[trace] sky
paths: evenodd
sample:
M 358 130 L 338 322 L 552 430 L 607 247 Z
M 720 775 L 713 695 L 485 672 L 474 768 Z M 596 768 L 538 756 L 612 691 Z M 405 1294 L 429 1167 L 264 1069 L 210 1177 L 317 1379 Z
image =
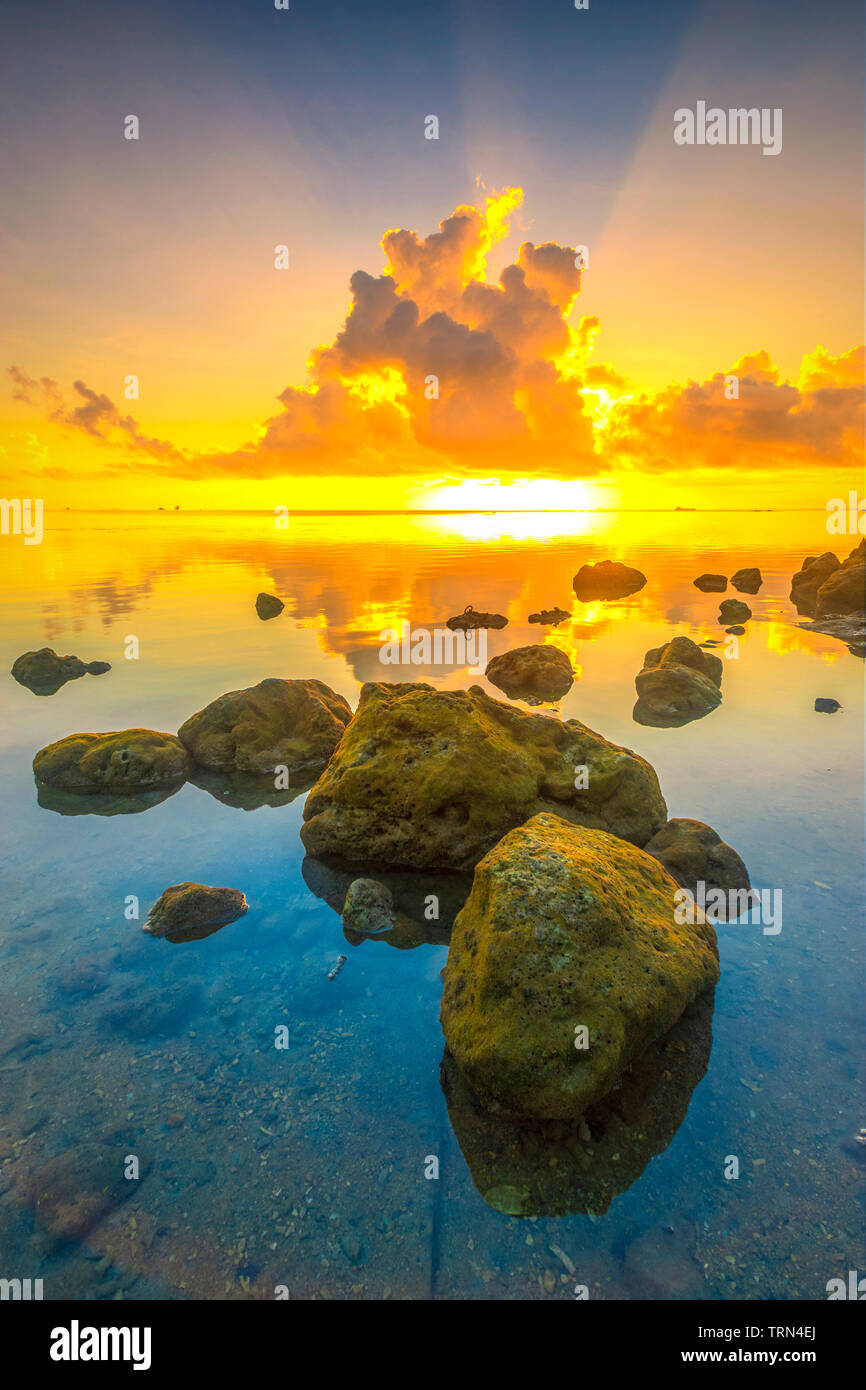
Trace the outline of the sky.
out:
M 270 0 L 60 4 L 51 0 L 10 15 L 0 78 L 4 146 L 0 161 L 0 309 L 4 378 L 0 399 L 0 468 L 3 496 L 44 497 L 48 506 L 155 507 L 818 506 L 863 484 L 863 8 L 853 0 L 708 3 L 544 0 L 392 5 Z M 782 110 L 782 147 L 675 143 L 675 111 L 716 106 Z M 138 140 L 124 139 L 129 114 L 139 118 Z

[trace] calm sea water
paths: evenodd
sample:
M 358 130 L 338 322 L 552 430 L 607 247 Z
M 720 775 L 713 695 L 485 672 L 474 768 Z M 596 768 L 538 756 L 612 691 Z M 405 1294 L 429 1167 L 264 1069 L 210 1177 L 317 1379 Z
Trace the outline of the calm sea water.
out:
M 4 539 L 2 665 L 39 646 L 113 663 L 110 674 L 73 681 L 48 699 L 4 679 L 0 955 L 0 1275 L 44 1279 L 45 1298 L 272 1298 L 280 1285 L 294 1298 L 572 1298 L 579 1283 L 595 1298 L 824 1298 L 827 1280 L 863 1267 L 863 1149 L 853 1137 L 866 1120 L 862 1070 L 863 665 L 839 641 L 800 630 L 787 591 L 804 555 L 854 547 L 828 538 L 823 513 L 562 514 L 294 518 L 284 532 L 267 516 L 63 514 L 49 519 L 41 547 Z M 670 814 L 705 819 L 746 859 L 755 886 L 783 890 L 783 926 L 774 937 L 745 922 L 719 927 L 722 977 L 704 1033 L 710 1060 L 698 1058 L 670 1135 L 647 1134 L 647 1166 L 618 1180 L 615 1144 L 599 1150 L 604 1181 L 618 1193 L 605 1212 L 576 1184 L 570 1216 L 513 1218 L 484 1200 L 497 1175 L 470 1112 L 446 1100 L 439 1077 L 444 1044 L 437 1016 L 448 928 L 348 943 L 337 911 L 339 880 L 306 861 L 299 837 L 303 796 L 247 810 L 192 784 L 135 815 L 62 814 L 38 804 L 30 764 L 37 749 L 69 732 L 142 726 L 169 731 L 219 694 L 271 677 L 320 677 L 354 705 L 364 679 L 426 679 L 447 687 L 488 686 L 483 676 L 383 667 L 378 634 L 405 621 L 435 625 L 469 604 L 508 615 L 508 629 L 489 633 L 489 655 L 545 637 L 570 653 L 578 679 L 558 709 L 647 757 L 657 769 Z M 719 638 L 717 595 L 699 593 L 694 576 L 754 564 L 765 574 L 738 657 L 725 660 L 722 707 L 683 729 L 643 728 L 630 717 L 644 652 L 675 633 Z M 134 894 L 144 915 L 166 886 L 188 879 L 243 889 L 251 906 L 245 918 L 202 941 L 176 945 L 148 938 L 123 910 Z M 570 583 L 581 563 L 608 557 L 641 567 L 647 587 L 623 602 L 580 605 Z M 574 616 L 554 631 L 527 625 L 529 612 L 558 604 Z M 282 617 L 262 624 L 252 602 L 262 588 L 286 601 Z M 837 715 L 814 713 L 817 695 L 841 701 Z M 278 1026 L 289 1028 L 288 1049 L 273 1046 Z M 123 656 L 128 637 L 138 638 L 138 660 Z M 341 953 L 349 959 L 335 980 L 327 977 Z M 526 1161 L 556 1165 L 544 1151 Z

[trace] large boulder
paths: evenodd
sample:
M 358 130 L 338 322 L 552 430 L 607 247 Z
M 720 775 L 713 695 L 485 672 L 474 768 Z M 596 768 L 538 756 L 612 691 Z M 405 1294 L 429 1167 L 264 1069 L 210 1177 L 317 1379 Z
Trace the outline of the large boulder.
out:
M 706 991 L 687 1009 L 667 1034 L 653 1042 L 622 1076 L 620 1084 L 576 1118 L 567 1120 L 518 1120 L 490 1112 L 478 1099 L 446 1048 L 439 1072 L 451 1124 L 475 1185 L 486 1202 L 497 1211 L 517 1217 L 557 1217 L 575 1212 L 603 1215 L 615 1197 L 628 1189 L 641 1175 L 649 1161 L 668 1146 L 685 1117 L 694 1089 L 706 1072 L 712 1044 L 713 991 Z
M 750 888 L 750 880 L 746 866 L 738 854 L 711 827 L 697 820 L 686 818 L 671 818 L 644 847 L 647 853 L 658 859 L 679 885 L 696 894 L 698 882 L 703 881 L 707 889 L 721 889 L 725 892 Z
M 272 773 L 276 767 L 287 767 L 290 774 L 321 769 L 332 755 L 352 714 L 347 701 L 319 680 L 287 680 L 268 678 L 253 687 L 224 694 L 186 721 L 177 734 L 197 765 L 214 770 L 231 769 L 246 773 Z
M 564 696 L 573 684 L 573 671 L 568 656 L 558 648 L 542 644 L 538 644 L 511 650 L 496 656 L 488 663 L 485 673 L 488 680 L 500 689 L 510 698 L 524 699 L 530 702 L 556 701 Z
M 647 581 L 645 576 L 641 571 L 618 562 L 604 560 L 596 564 L 584 564 L 573 578 L 573 586 L 576 596 L 583 602 L 601 599 L 614 599 L 628 596 L 644 587 Z
M 800 570 L 792 577 L 790 599 L 795 605 L 800 613 L 814 617 L 818 591 L 830 575 L 840 568 L 840 563 L 836 555 L 831 552 L 826 552 L 818 557 L 811 556 L 805 558 Z
M 555 815 L 542 814 L 506 835 L 476 868 L 472 891 L 455 924 L 445 969 L 441 1019 L 448 1049 L 480 1101 L 494 1111 L 540 1119 L 574 1118 L 611 1091 L 627 1068 L 676 1023 L 690 1003 L 719 980 L 716 933 L 699 911 L 694 926 L 675 922 L 676 882 L 651 855 L 607 833 L 570 825 Z
M 829 616 L 866 616 L 866 540 L 863 540 L 851 553 L 839 568 L 830 573 L 818 589 L 816 598 L 815 615 L 819 619 Z
M 33 768 L 37 781 L 53 787 L 82 792 L 133 791 L 145 788 L 168 786 L 186 779 L 192 766 L 189 754 L 177 738 L 170 734 L 143 729 L 132 729 L 118 732 L 73 734 L 49 745 L 37 753 L 33 761 Z
M 417 868 L 471 868 L 507 831 L 546 809 L 574 823 L 609 831 L 635 844 L 644 844 L 666 821 L 665 805 L 654 769 L 638 755 L 611 743 L 576 720 L 564 721 L 493 700 L 477 685 L 466 691 L 439 691 L 426 684 L 367 684 L 362 687 L 358 708 L 336 754 L 306 800 L 301 837 L 309 855 L 337 855 L 347 860 Z
M 53 649 L 43 648 L 25 653 L 16 659 L 10 671 L 14 679 L 37 695 L 43 696 L 55 694 L 68 681 L 78 679 L 86 674 L 97 675 L 103 674 L 111 669 L 109 663 L 97 661 L 86 663 L 74 655 L 59 656 Z
M 635 678 L 638 700 L 632 715 L 636 722 L 654 726 L 675 727 L 705 716 L 721 703 L 722 662 L 720 658 L 704 650 L 689 638 L 681 634 L 661 647 L 647 651 L 642 669 Z

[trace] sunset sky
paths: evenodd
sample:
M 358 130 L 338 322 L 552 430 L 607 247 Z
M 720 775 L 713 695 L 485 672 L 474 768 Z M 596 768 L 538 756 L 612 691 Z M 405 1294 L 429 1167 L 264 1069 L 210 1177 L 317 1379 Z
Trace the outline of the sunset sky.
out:
M 68 5 L 51 0 L 10 16 L 0 89 L 3 129 L 0 285 L 4 380 L 0 401 L 0 473 L 3 496 L 43 496 L 47 507 L 398 507 L 817 506 L 862 484 L 863 342 L 862 6 L 855 0 L 698 3 L 595 0 L 582 12 L 569 0 L 387 5 L 296 0 L 283 12 L 270 1 Z M 783 151 L 766 158 L 759 146 L 676 146 L 673 112 L 702 100 L 710 106 L 783 109 Z M 124 140 L 124 118 L 138 115 L 141 139 Z M 289 247 L 289 269 L 276 270 L 274 249 Z M 428 115 L 439 118 L 439 140 L 424 138 Z M 139 377 L 139 399 L 124 397 L 128 376 Z M 728 375 L 739 377 L 739 399 L 725 396 Z M 590 264 L 574 268 L 581 245 Z

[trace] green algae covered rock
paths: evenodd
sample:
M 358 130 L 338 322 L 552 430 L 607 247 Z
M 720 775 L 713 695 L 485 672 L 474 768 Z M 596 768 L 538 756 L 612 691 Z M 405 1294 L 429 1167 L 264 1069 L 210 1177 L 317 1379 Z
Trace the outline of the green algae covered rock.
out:
M 576 720 L 563 721 L 544 714 L 527 712 L 491 698 L 478 686 L 466 691 L 439 691 L 426 684 L 367 684 L 363 685 L 358 708 L 332 760 L 306 800 L 301 838 L 310 855 L 334 855 L 353 862 L 423 868 L 471 869 L 507 831 L 543 811 L 554 811 L 566 820 L 604 830 L 642 846 L 666 821 L 666 809 L 653 768 L 638 755 L 611 743 Z
M 197 765 L 214 770 L 231 769 L 245 773 L 271 773 L 279 766 L 287 767 L 290 773 L 308 769 L 317 771 L 327 763 L 352 715 L 347 701 L 319 680 L 287 680 L 268 678 L 253 687 L 224 694 L 186 721 L 177 734 Z
M 476 868 L 472 892 L 455 923 L 444 978 L 441 1020 L 449 1051 L 480 1101 L 495 1113 L 538 1119 L 573 1119 L 613 1089 L 625 1070 L 676 1023 L 688 1005 L 717 982 L 719 975 L 716 935 L 707 921 L 679 925 L 675 919 L 677 883 L 658 862 L 643 851 L 603 832 L 570 825 L 554 815 L 542 814 L 505 836 Z
M 166 889 L 151 909 L 142 930 L 156 937 L 165 937 L 174 942 L 201 938 L 231 923 L 247 912 L 248 906 L 243 893 L 235 889 L 209 886 L 187 881 Z
M 49 745 L 35 755 L 33 768 L 37 781 L 55 787 L 83 792 L 132 791 L 149 787 L 167 786 L 185 779 L 191 769 L 191 759 L 182 744 L 171 734 L 142 729 L 131 729 L 117 732 L 73 734 Z
M 78 679 L 86 674 L 97 675 L 103 674 L 111 669 L 109 663 L 97 661 L 86 663 L 74 655 L 60 656 L 51 648 L 44 648 L 27 652 L 17 658 L 11 669 L 11 674 L 18 683 L 28 688 L 35 694 L 43 696 L 55 694 L 67 682 Z
M 565 652 L 550 645 L 537 644 L 511 650 L 491 658 L 485 672 L 487 679 L 512 699 L 523 699 L 530 703 L 558 700 L 566 694 L 573 684 L 574 675 L 570 660 Z
M 439 1073 L 451 1124 L 475 1185 L 489 1206 L 505 1214 L 522 1217 L 557 1217 L 573 1213 L 604 1214 L 614 1198 L 628 1189 L 640 1176 L 651 1159 L 669 1146 L 687 1112 L 693 1091 L 706 1072 L 712 1044 L 713 991 L 707 991 L 692 1003 L 669 1032 L 655 1041 L 623 1075 L 619 1085 L 573 1120 L 517 1120 L 488 1111 L 480 1102 L 446 1048 Z
M 644 666 L 635 679 L 638 698 L 633 714 L 635 722 L 656 726 L 675 727 L 705 716 L 721 703 L 722 662 L 717 656 L 704 650 L 685 635 L 678 635 L 660 648 L 652 649 L 645 654 Z

